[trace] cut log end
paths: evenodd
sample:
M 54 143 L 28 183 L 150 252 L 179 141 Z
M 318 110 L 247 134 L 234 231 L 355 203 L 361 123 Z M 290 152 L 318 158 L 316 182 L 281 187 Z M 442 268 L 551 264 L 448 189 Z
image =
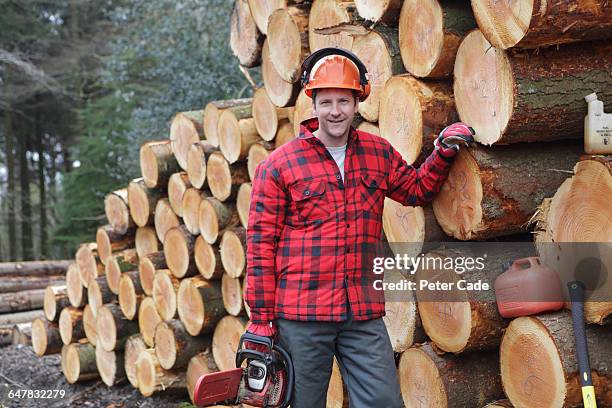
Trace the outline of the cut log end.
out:
M 258 133 L 264 140 L 269 141 L 274 139 L 278 126 L 279 118 L 277 114 L 277 107 L 272 102 L 268 96 L 265 88 L 260 88 L 254 94 L 252 107 L 254 122 Z
M 236 207 L 240 221 L 243 227 L 247 229 L 248 223 L 248 216 L 250 208 L 250 203 L 252 187 L 252 183 L 243 183 L 240 187 L 238 191 L 236 202 Z M 212 243 L 208 239 L 207 242 Z
M 72 343 L 74 344 L 65 345 L 62 349 L 62 370 L 69 384 L 73 384 L 80 381 L 86 381 L 100 377 L 96 367 L 95 349 L 91 344 L 87 343 L 83 344 L 79 343 Z
M 210 200 L 202 200 L 199 206 L 198 213 L 198 222 L 201 235 L 206 242 L 212 244 L 217 241 L 219 233 L 219 220 L 213 204 Z
M 200 190 L 204 185 L 206 181 L 206 155 L 204 149 L 200 143 L 195 143 L 189 148 L 187 156 L 187 173 L 192 186 Z
M 127 319 L 132 320 L 136 317 L 139 304 L 142 298 L 142 290 L 138 294 L 136 285 L 134 284 L 134 280 L 138 278 L 135 273 L 132 276 L 125 274 L 120 279 L 118 299 L 120 307 L 124 315 Z
M 199 219 L 199 210 L 201 202 L 206 198 L 206 193 L 195 188 L 190 188 L 185 191 L 182 204 L 183 210 L 183 221 L 187 230 L 194 235 L 200 234 Z
M 82 307 L 87 301 L 86 291 L 84 288 L 79 276 L 78 265 L 77 267 L 75 263 L 68 268 L 66 275 L 66 279 L 67 295 L 71 305 L 75 307 Z
M 240 279 L 236 278 L 233 278 L 226 274 L 224 274 L 222 278 L 222 289 L 223 303 L 227 311 L 230 315 L 237 316 L 242 313 L 243 309 L 242 289 Z
M 142 258 L 149 254 L 154 253 L 160 250 L 160 243 L 158 240 L 156 230 L 152 227 L 141 227 L 136 230 L 135 244 L 137 253 L 139 258 Z
M 208 281 L 200 277 L 195 277 L 181 281 L 177 296 L 178 300 L 178 314 L 188 333 L 193 336 L 213 331 L 217 322 L 226 314 L 223 304 L 220 283 L 213 281 Z
M 182 278 L 195 272 L 195 264 L 193 260 L 193 249 L 195 237 L 189 233 L 185 227 L 181 226 L 169 230 L 166 235 L 164 243 L 164 253 L 167 265 L 173 275 L 178 278 Z
M 347 10 L 347 5 L 352 6 L 353 2 L 318 1 L 313 4 L 309 14 L 309 42 L 311 53 L 323 48 L 328 47 L 337 47 L 351 50 L 353 45 L 353 36 L 341 31 L 335 34 L 329 34 L 325 35 L 317 33 L 316 30 L 340 25 L 351 22 L 352 17 Z
M 83 311 L 72 307 L 67 307 L 61 311 L 59 321 L 59 329 L 61 338 L 64 344 L 66 345 L 78 340 L 84 336 L 84 331 L 82 319 L 83 319 Z
M 159 241 L 162 242 L 164 241 L 166 232 L 171 228 L 176 227 L 180 225 L 180 221 L 178 217 L 174 212 L 172 208 L 168 199 L 165 198 L 158 201 L 155 210 L 154 221 L 156 234 Z
M 268 23 L 268 32 L 267 39 L 269 43 L 272 60 L 279 74 L 283 80 L 290 82 L 295 82 L 301 73 L 300 68 L 303 61 L 308 55 L 310 50 L 306 33 L 308 29 L 308 15 L 307 10 L 297 7 L 292 7 L 288 8 L 280 8 L 271 13 Z
M 213 373 L 218 371 L 209 349 L 192 357 L 189 362 L 186 373 L 186 378 L 187 388 L 191 401 L 194 402 L 194 393 L 197 382 L 202 375 Z
M 150 347 L 154 347 L 154 337 L 156 325 L 162 321 L 162 320 L 158 313 L 153 300 L 150 296 L 143 299 L 138 311 L 138 323 L 140 332 L 145 343 Z
M 238 58 L 241 65 L 247 67 L 252 67 L 258 65 L 261 59 L 261 49 L 263 37 L 256 24 L 252 16 L 247 0 L 237 0 L 234 4 L 230 25 L 230 45 L 233 52 Z M 206 133 L 207 139 L 209 136 L 208 131 Z
M 268 31 L 268 24 L 269 18 L 273 11 L 280 8 L 285 8 L 287 5 L 287 0 L 270 0 L 264 1 L 248 0 L 248 3 L 251 15 L 257 26 L 259 30 L 262 34 L 267 35 Z
M 131 220 L 127 197 L 127 189 L 122 189 L 107 195 L 104 202 L 105 208 L 105 212 L 107 219 L 113 230 L 120 234 L 124 234 L 128 231 L 130 227 L 134 225 L 132 218 Z
M 282 107 L 291 105 L 295 100 L 299 91 L 299 86 L 297 82 L 295 83 L 287 82 L 280 76 L 273 63 L 268 43 L 265 39 L 262 51 L 262 65 L 261 70 L 265 88 L 270 99 L 276 106 Z
M 125 376 L 125 371 L 123 357 L 123 352 L 107 351 L 100 347 L 96 347 L 95 352 L 96 366 L 102 380 L 106 385 L 110 387 L 114 385 Z
M 155 273 L 153 288 L 153 299 L 158 312 L 163 321 L 168 321 L 175 317 L 177 309 L 177 292 L 179 284 L 179 280 L 175 277 L 167 270 L 160 270 Z
M 125 373 L 128 380 L 133 387 L 138 388 L 138 383 L 136 373 L 136 362 L 141 352 L 147 349 L 147 346 L 143 339 L 141 334 L 135 334 L 128 338 L 125 345 L 124 356 Z
M 50 321 L 57 321 L 61 309 L 69 305 L 69 301 L 67 295 L 67 286 L 47 286 L 44 293 L 43 306 L 45 317 Z
M 136 372 L 138 387 L 143 396 L 150 396 L 157 392 L 177 391 L 182 393 L 186 391 L 184 373 L 164 370 L 160 365 L 153 349 L 148 349 L 140 353 L 136 363 Z
M 404 352 L 401 357 L 398 372 L 400 379 L 401 392 L 406 406 L 417 406 L 424 403 L 428 406 L 447 406 L 447 396 L 437 368 L 435 364 L 427 354 L 418 348 L 413 348 Z
M 213 196 L 221 201 L 227 200 L 231 194 L 231 174 L 229 164 L 220 152 L 218 153 L 214 153 L 210 155 L 207 165 L 208 185 Z
M 165 187 L 171 174 L 180 170 L 171 148 L 171 143 L 169 140 L 161 141 L 148 142 L 142 145 L 140 151 L 140 163 L 141 173 L 145 184 L 148 188 Z
M 265 146 L 261 144 L 256 143 L 251 146 L 249 150 L 247 164 L 248 172 L 250 180 L 254 180 L 255 176 L 255 171 L 258 165 L 263 161 L 270 155 L 271 151 Z
M 225 230 L 221 239 L 219 248 L 220 248 L 221 259 L 224 269 L 229 276 L 235 278 L 241 277 L 244 272 L 246 264 L 246 253 L 245 249 L 246 245 L 246 230 L 241 227 L 236 227 L 234 228 Z
M 176 115 L 171 122 L 170 135 L 172 150 L 180 167 L 187 170 L 187 155 L 189 147 L 193 144 L 204 138 L 203 131 L 203 111 L 195 111 L 193 112 L 183 112 Z
M 212 351 L 215 363 L 221 371 L 227 370 L 235 367 L 235 356 L 240 338 L 246 329 L 246 320 L 232 316 L 226 316 L 218 322 L 213 335 L 212 346 Z
M 91 344 L 97 344 L 96 318 L 92 311 L 91 307 L 89 305 L 85 305 L 83 309 L 83 325 L 85 336 Z
M 81 244 L 75 255 L 76 262 L 78 266 L 79 276 L 83 285 L 87 288 L 90 280 L 97 278 L 102 269 L 102 265 L 97 263 L 97 244 L 93 243 L 87 243 L 85 244 Z
M 180 172 L 178 173 L 174 173 L 170 178 L 168 184 L 168 199 L 172 208 L 172 209 L 177 216 L 181 217 L 183 216 L 182 209 L 182 203 L 183 195 L 186 190 L 191 187 L 191 183 L 188 178 L 188 174 L 185 172 Z
M 63 345 L 59 329 L 57 325 L 46 321 L 40 318 L 36 318 L 32 323 L 32 328 L 31 341 L 34 352 L 39 356 L 61 352 L 60 351 Z
M 222 264 L 218 255 L 213 246 L 205 241 L 202 237 L 198 237 L 195 244 L 194 255 L 197 268 L 202 276 L 207 279 L 219 279 L 223 273 Z

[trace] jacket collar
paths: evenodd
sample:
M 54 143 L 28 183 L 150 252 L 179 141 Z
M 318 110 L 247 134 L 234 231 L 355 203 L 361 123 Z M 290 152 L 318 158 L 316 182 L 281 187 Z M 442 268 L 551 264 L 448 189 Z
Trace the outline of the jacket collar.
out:
M 319 123 L 318 118 L 310 118 L 300 122 L 300 131 L 297 139 L 304 139 L 310 142 L 312 142 L 319 139 L 313 134 L 319 127 Z M 353 142 L 358 139 L 358 131 L 351 125 L 348 138 L 347 145 Z

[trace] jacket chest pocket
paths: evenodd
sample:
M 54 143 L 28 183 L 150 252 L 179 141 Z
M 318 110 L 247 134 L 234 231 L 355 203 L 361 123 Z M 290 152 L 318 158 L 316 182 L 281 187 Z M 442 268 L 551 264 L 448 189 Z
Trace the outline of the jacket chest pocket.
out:
M 318 221 L 322 222 L 329 218 L 332 214 L 331 206 L 329 200 L 329 192 L 326 192 L 327 182 L 323 180 L 314 180 L 310 181 L 301 181 L 296 183 L 289 188 L 292 200 L 294 201 L 296 207 L 298 218 L 301 222 L 310 223 Z
M 377 214 L 382 213 L 384 205 L 384 199 L 386 195 L 387 188 L 387 181 L 385 175 L 373 175 L 365 173 L 361 177 L 361 182 L 358 187 L 360 192 L 362 210 L 369 211 Z

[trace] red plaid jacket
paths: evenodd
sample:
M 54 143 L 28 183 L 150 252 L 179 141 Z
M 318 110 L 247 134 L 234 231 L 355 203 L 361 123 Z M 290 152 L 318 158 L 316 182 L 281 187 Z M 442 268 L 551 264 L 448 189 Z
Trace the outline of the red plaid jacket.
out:
M 274 151 L 257 167 L 253 182 L 247 232 L 247 277 L 246 299 L 251 311 L 251 322 L 264 324 L 277 318 L 293 320 L 341 321 L 347 319 L 348 303 L 356 320 L 366 320 L 385 316 L 384 293 L 373 288 L 373 280 L 381 278 L 372 272 L 372 250 L 381 243 L 383 203 L 385 195 L 405 205 L 416 206 L 429 202 L 440 189 L 447 176 L 453 159 L 444 157 L 436 150 L 419 169 L 409 166 L 386 139 L 352 128 L 347 142 L 344 183 L 335 161 L 320 140 L 312 134 L 319 126 L 316 118 L 303 122 L 299 136 Z

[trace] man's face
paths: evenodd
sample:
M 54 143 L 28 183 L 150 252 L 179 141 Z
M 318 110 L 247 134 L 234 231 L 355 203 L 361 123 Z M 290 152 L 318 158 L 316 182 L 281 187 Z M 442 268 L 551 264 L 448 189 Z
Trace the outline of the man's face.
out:
M 355 114 L 358 108 L 358 100 L 354 95 L 352 90 L 336 88 L 329 88 L 327 89 L 321 89 L 317 91 L 314 103 L 313 112 L 319 121 L 319 129 L 330 137 L 335 138 L 340 138 L 347 135 Z

